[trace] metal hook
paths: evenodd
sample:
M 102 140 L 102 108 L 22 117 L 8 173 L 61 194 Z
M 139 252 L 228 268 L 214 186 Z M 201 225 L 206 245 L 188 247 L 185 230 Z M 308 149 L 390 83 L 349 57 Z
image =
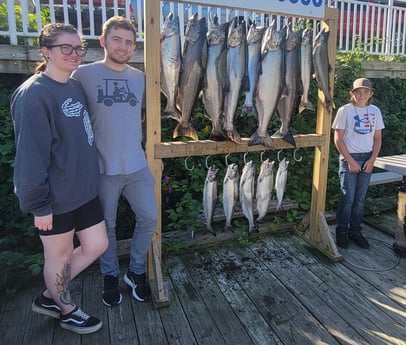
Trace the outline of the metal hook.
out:
M 207 169 L 209 169 L 208 160 L 211 155 L 209 155 L 206 157 L 205 164 Z
M 191 171 L 194 169 L 194 165 L 190 168 L 189 168 L 187 163 L 189 158 L 191 157 L 186 157 L 184 163 L 186 170 Z
M 302 157 L 303 158 L 301 155 L 298 159 L 296 155 L 298 148 L 296 148 L 293 153 L 294 159 L 294 160 L 298 162 L 302 161 Z
M 260 154 L 260 158 L 261 162 L 264 162 L 263 157 L 263 153 L 264 155 L 265 151 L 262 151 Z
M 211 6 L 210 6 L 208 10 L 208 15 L 210 24 L 211 23 L 213 23 L 213 18 L 214 18 L 216 14 L 213 17 L 212 12 L 213 8 L 216 12 L 216 8 L 215 8 Z
M 281 162 L 280 155 L 280 154 L 283 150 L 284 149 L 280 149 L 277 154 L 277 158 L 279 162 Z
M 229 165 L 228 162 L 228 158 L 230 154 L 229 152 L 225 157 L 225 162 L 227 167 Z
M 243 157 L 244 161 L 244 164 L 247 164 L 246 157 L 248 153 L 249 152 L 245 152 Z

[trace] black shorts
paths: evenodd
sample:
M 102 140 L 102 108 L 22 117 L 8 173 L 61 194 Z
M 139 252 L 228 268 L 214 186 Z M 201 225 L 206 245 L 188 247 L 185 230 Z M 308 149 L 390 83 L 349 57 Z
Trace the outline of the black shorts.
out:
M 77 232 L 97 224 L 104 220 L 104 218 L 100 202 L 98 196 L 87 203 L 72 211 L 63 214 L 53 215 L 53 226 L 52 230 L 45 231 L 41 230 L 37 230 L 39 234 L 45 236 L 65 233 L 70 231 L 74 229 Z

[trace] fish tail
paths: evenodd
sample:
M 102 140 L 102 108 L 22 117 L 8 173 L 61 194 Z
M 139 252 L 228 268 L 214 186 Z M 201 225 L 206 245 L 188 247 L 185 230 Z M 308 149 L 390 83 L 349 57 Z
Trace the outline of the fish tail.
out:
M 257 118 L 258 117 L 258 113 L 256 108 L 254 104 L 250 105 L 248 105 L 244 104 L 241 110 L 240 117 L 244 116 L 250 113 L 254 114 Z
M 225 141 L 225 138 L 222 132 L 220 132 L 214 129 L 213 128 L 209 136 L 209 140 L 218 141 Z
M 241 137 L 240 135 L 234 127 L 232 130 L 225 130 L 224 132 L 224 136 L 232 141 L 236 143 L 241 143 Z
M 169 110 L 165 109 L 161 116 L 162 119 L 173 119 L 179 121 L 181 120 L 181 113 L 177 110 Z
M 182 124 L 183 123 L 179 123 L 174 130 L 173 134 L 173 138 L 182 137 L 188 137 L 193 139 L 197 141 L 198 140 L 198 136 L 192 124 L 190 123 L 187 124 L 187 127 L 183 127 Z
M 294 138 L 292 134 L 289 129 L 286 133 L 281 133 L 280 130 L 277 130 L 272 136 L 272 138 L 278 138 L 282 139 L 287 142 L 294 147 L 296 147 L 295 139 Z
M 301 113 L 305 110 L 307 109 L 308 110 L 315 111 L 315 109 L 314 105 L 310 102 L 304 102 L 302 101 L 299 106 L 299 113 Z
M 258 145 L 262 145 L 271 149 L 274 149 L 274 146 L 272 140 L 270 136 L 263 137 L 259 136 L 258 131 L 256 131 L 250 138 L 249 143 L 248 141 L 248 146 Z

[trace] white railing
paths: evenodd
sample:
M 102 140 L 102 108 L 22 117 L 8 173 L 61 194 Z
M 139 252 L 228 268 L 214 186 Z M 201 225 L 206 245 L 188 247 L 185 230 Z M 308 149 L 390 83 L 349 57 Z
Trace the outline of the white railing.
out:
M 48 16 L 51 22 L 59 21 L 73 24 L 82 32 L 84 39 L 98 39 L 101 32 L 102 22 L 114 15 L 122 15 L 134 21 L 137 27 L 138 41 L 143 41 L 143 0 L 0 0 L 0 3 L 6 3 L 7 9 L 8 26 L 4 29 L 1 25 L 0 36 L 8 38 L 10 44 L 17 45 L 22 38 L 29 39 L 23 43 L 30 44 L 30 38 L 37 37 L 42 25 L 41 13 L 38 9 L 49 12 Z M 394 5 L 393 0 L 389 0 L 389 4 L 381 4 L 374 2 L 355 0 L 327 0 L 327 6 L 339 8 L 339 14 L 337 28 L 337 50 L 346 52 L 360 49 L 371 54 L 382 55 L 388 58 L 395 55 L 406 55 L 406 41 L 406 8 Z M 184 4 L 175 2 L 161 1 L 161 24 L 170 10 L 178 15 L 181 23 L 185 24 L 187 20 L 193 13 L 198 12 L 199 16 L 205 16 L 208 20 L 209 24 L 215 13 L 221 22 L 229 21 L 233 16 L 243 16 L 247 19 L 255 20 L 258 25 L 266 25 L 269 14 Z M 277 17 L 281 26 L 285 18 Z M 313 21 L 313 27 L 317 30 L 317 21 Z M 290 20 L 296 21 L 301 18 L 290 18 Z M 17 11 L 21 5 L 21 14 Z M 32 30 L 33 25 L 39 30 Z

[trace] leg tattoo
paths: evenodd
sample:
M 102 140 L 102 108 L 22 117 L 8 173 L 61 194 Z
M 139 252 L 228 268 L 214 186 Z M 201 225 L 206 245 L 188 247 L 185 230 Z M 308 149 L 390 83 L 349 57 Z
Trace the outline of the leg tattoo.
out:
M 66 263 L 63 267 L 61 271 L 61 274 L 56 273 L 56 288 L 58 292 L 59 294 L 60 292 L 60 302 L 66 305 L 74 305 L 74 304 L 70 295 L 70 271 L 71 271 L 70 267 L 70 263 Z

